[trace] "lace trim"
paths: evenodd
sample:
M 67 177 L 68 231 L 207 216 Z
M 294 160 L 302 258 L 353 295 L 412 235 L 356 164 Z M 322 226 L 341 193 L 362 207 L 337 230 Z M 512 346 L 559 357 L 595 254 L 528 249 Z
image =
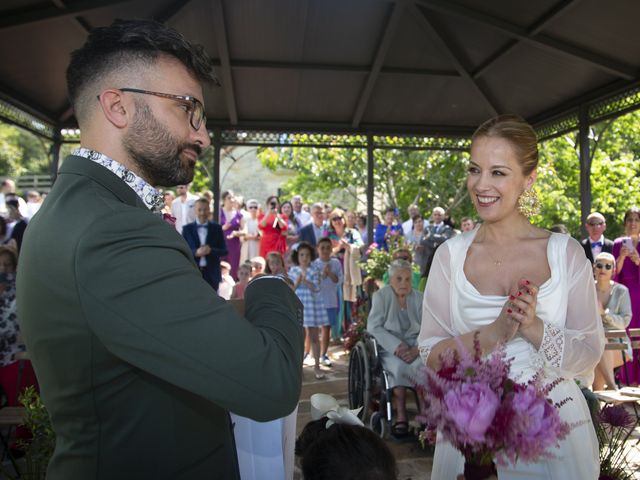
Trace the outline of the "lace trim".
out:
M 546 322 L 544 324 L 544 330 L 543 337 L 539 351 L 543 356 L 546 361 L 546 363 L 556 368 L 560 368 L 562 361 L 564 346 L 564 331 Z
M 419 352 L 422 359 L 426 365 L 427 359 L 432 349 L 432 347 L 426 346 L 419 346 Z

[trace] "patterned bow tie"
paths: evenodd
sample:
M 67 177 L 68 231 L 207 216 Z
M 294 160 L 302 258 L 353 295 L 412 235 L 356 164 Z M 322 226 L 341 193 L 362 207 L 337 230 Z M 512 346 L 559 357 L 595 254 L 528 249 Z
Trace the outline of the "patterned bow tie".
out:
M 603 243 L 599 241 L 597 242 L 592 242 L 591 244 L 591 248 L 602 247 L 603 245 Z

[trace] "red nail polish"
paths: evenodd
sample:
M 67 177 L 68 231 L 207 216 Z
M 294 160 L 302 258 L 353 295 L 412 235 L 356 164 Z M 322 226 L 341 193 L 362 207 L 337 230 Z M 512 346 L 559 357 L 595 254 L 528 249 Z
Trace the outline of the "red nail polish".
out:
M 522 294 L 522 293 L 520 290 L 518 293 L 518 296 L 521 296 Z
M 510 295 L 509 298 L 510 300 L 514 300 L 516 298 L 512 295 Z
M 507 309 L 507 313 L 512 313 L 512 309 L 508 308 L 510 309 Z
M 525 282 L 528 286 L 530 283 L 528 280 L 525 280 Z

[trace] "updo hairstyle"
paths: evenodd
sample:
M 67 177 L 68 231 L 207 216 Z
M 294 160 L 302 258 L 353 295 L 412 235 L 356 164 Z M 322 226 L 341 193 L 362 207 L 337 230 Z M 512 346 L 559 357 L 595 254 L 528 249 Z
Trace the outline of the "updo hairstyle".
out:
M 472 136 L 472 144 L 481 138 L 501 138 L 506 140 L 511 144 L 515 151 L 519 163 L 525 176 L 531 174 L 536 168 L 538 164 L 538 157 L 537 136 L 532 126 L 519 116 L 512 114 L 504 114 L 490 119 L 479 126 Z

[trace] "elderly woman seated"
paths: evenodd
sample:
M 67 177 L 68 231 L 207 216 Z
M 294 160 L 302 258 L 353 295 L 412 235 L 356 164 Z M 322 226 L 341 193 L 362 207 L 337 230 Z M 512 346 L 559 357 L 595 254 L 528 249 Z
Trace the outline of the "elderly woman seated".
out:
M 420 331 L 422 308 L 422 294 L 412 287 L 412 264 L 405 260 L 394 260 L 389 269 L 390 284 L 375 293 L 372 300 L 372 306 L 367 323 L 367 330 L 376 340 L 381 348 L 379 352 L 382 365 L 389 376 L 390 385 L 393 389 L 397 408 L 397 419 L 392 429 L 394 436 L 400 437 L 408 434 L 408 426 L 405 397 L 406 393 L 405 387 L 413 385 L 412 378 L 416 377 L 418 368 L 421 364 L 417 343 L 417 338 Z
M 626 286 L 612 280 L 613 273 L 615 268 L 615 258 L 611 253 L 602 252 L 596 256 L 593 266 L 599 311 L 602 319 L 604 329 L 609 330 L 613 329 L 622 330 L 628 327 L 632 316 L 631 301 L 629 291 Z M 607 389 L 617 389 L 614 377 L 614 368 L 623 365 L 623 358 L 620 350 L 613 351 L 605 350 L 595 369 L 594 375 L 593 390 L 602 390 L 606 384 Z M 629 337 L 619 340 L 627 343 L 627 349 L 626 354 L 628 358 L 632 358 Z

